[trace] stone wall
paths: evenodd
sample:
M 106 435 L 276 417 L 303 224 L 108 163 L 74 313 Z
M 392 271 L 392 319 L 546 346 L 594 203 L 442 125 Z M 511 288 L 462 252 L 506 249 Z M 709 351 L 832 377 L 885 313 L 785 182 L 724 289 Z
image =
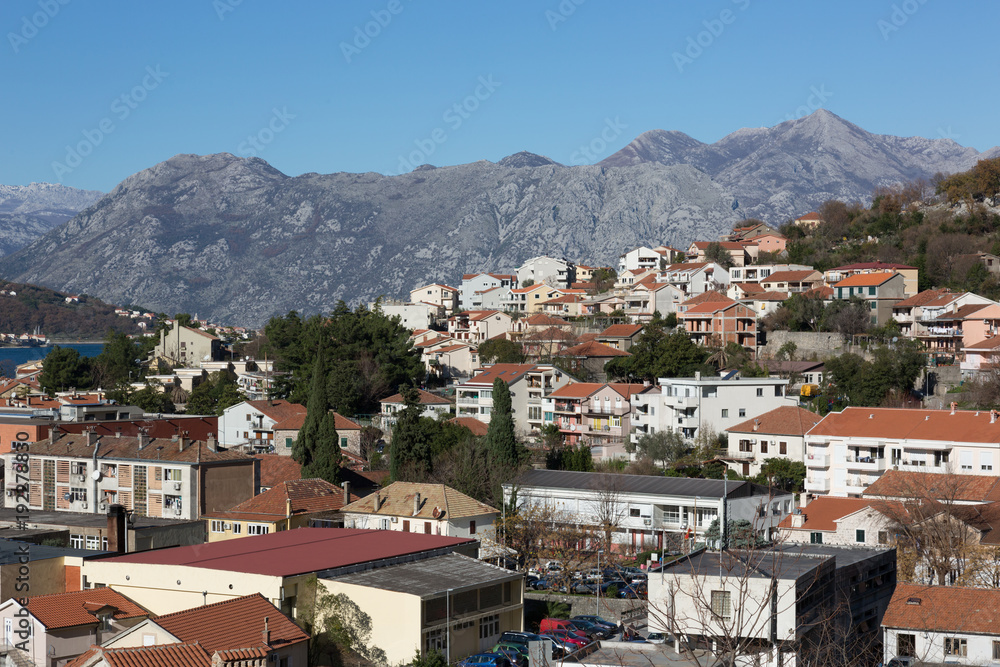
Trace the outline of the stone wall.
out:
M 767 333 L 767 344 L 759 348 L 760 355 L 766 357 L 774 357 L 785 342 L 793 342 L 796 346 L 795 359 L 802 360 L 812 360 L 814 354 L 816 360 L 822 360 L 851 351 L 849 345 L 841 334 L 833 332 L 801 332 L 776 331 Z
M 619 622 L 624 620 L 626 624 L 640 618 L 645 618 L 647 611 L 647 600 L 608 598 L 603 597 L 598 601 L 595 596 L 563 595 L 538 592 L 525 592 L 526 605 L 533 603 L 544 606 L 548 602 L 552 601 L 563 602 L 570 607 L 570 616 L 597 614 L 610 621 Z

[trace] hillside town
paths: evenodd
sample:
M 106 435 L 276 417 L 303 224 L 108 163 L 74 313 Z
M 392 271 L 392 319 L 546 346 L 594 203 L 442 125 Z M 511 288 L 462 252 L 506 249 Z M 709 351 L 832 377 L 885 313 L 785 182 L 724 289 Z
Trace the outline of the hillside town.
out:
M 0 570 L 5 664 L 85 667 L 111 665 L 531 665 L 543 664 L 771 665 L 982 664 L 1000 659 L 1000 453 L 1000 303 L 970 291 L 921 287 L 920 268 L 893 262 L 857 262 L 822 270 L 788 261 L 788 232 L 754 221 L 716 240 L 629 249 L 609 268 L 540 255 L 507 272 L 467 273 L 458 284 L 416 285 L 408 295 L 306 318 L 294 313 L 274 318 L 259 332 L 121 308 L 116 315 L 143 321 L 144 336 L 109 336 L 101 355 L 89 361 L 56 348 L 44 359 L 22 365 L 0 384 L 0 443 L 4 481 Z M 1000 256 L 980 251 L 969 259 L 990 274 L 1000 274 Z M 808 231 L 824 223 L 816 211 L 790 223 Z

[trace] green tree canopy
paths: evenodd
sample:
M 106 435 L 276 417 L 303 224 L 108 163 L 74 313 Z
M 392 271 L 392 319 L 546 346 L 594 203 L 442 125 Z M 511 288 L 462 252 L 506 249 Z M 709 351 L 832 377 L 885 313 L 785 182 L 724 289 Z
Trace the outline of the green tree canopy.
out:
M 235 374 L 230 368 L 212 374 L 192 391 L 186 405 L 186 414 L 214 415 L 221 416 L 224 410 L 245 400 L 238 387 Z
M 522 347 L 519 343 L 503 338 L 493 338 L 481 343 L 478 349 L 481 362 L 485 364 L 502 363 L 508 363 L 519 364 L 524 362 L 526 358 Z
M 106 388 L 113 387 L 120 382 L 142 379 L 142 370 L 141 361 L 143 357 L 140 347 L 127 335 L 110 329 L 104 339 L 104 346 L 101 353 L 91 361 L 93 379 L 96 386 Z
M 81 356 L 79 352 L 73 348 L 61 347 L 57 345 L 48 353 L 43 361 L 43 369 L 39 380 L 41 388 L 51 396 L 58 391 L 65 391 L 73 389 L 88 389 L 91 385 L 91 373 L 90 360 Z
M 757 483 L 780 489 L 787 492 L 798 493 L 804 489 L 804 482 L 806 475 L 806 469 L 804 463 L 800 461 L 795 461 L 785 458 L 767 458 L 761 466 L 761 471 L 754 480 Z
M 696 345 L 684 331 L 676 330 L 668 334 L 663 320 L 654 317 L 644 328 L 637 341 L 630 349 L 631 357 L 617 357 L 605 364 L 605 371 L 615 379 L 625 381 L 636 381 L 645 380 L 655 383 L 659 377 L 677 377 L 691 375 L 696 371 L 705 369 L 706 350 Z
M 519 447 L 515 432 L 515 427 L 512 411 L 510 391 L 507 383 L 499 378 L 495 378 L 492 391 L 493 402 L 490 422 L 485 439 L 488 450 L 494 461 L 499 465 L 513 469 L 518 466 L 520 457 Z

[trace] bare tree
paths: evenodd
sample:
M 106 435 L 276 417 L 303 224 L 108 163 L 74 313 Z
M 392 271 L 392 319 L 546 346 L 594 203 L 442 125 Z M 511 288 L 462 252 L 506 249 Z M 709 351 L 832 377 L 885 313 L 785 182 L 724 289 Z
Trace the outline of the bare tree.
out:
M 623 475 L 619 474 L 604 473 L 592 476 L 593 489 L 596 493 L 595 499 L 591 503 L 591 511 L 594 522 L 603 539 L 602 544 L 606 553 L 611 554 L 613 547 L 613 540 L 614 534 L 627 514 L 628 508 L 621 498 L 622 490 Z

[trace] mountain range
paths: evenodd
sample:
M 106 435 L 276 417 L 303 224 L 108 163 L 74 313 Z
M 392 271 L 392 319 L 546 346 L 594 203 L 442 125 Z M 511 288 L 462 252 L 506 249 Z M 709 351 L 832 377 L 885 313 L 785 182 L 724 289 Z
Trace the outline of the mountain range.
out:
M 80 190 L 56 184 L 32 183 L 27 186 L 16 186 L 0 185 L 0 255 L 9 254 L 32 242 L 52 229 L 68 221 L 80 211 L 96 202 L 104 194 L 97 191 Z
M 370 301 L 381 295 L 402 296 L 427 281 L 456 283 L 465 272 L 511 270 L 532 255 L 550 254 L 593 265 L 616 265 L 619 254 L 640 244 L 685 246 L 694 239 L 714 239 L 748 216 L 778 224 L 815 208 L 827 199 L 868 200 L 875 186 L 968 169 L 979 159 L 1000 155 L 1000 148 L 981 153 L 946 139 L 904 138 L 872 134 L 823 110 L 770 128 L 739 130 L 710 145 L 678 132 L 650 131 L 596 165 L 570 167 L 524 151 L 495 163 L 486 161 L 447 167 L 425 165 L 403 175 L 336 173 L 289 177 L 258 158 L 241 158 L 228 154 L 180 155 L 128 177 L 109 193 L 27 247 L 0 260 L 0 276 L 172 313 L 186 311 L 237 325 L 259 325 L 269 317 L 294 309 L 306 313 L 331 310 L 337 301 Z

